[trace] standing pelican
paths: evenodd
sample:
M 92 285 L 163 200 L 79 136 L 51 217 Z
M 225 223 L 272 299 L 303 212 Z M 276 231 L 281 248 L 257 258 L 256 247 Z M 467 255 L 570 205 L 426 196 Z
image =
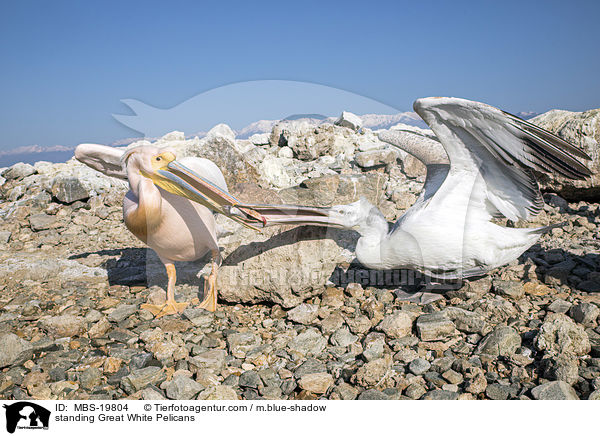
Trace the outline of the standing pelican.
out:
M 329 212 L 330 224 L 357 230 L 361 236 L 356 247 L 356 258 L 365 266 L 376 269 L 406 268 L 417 270 L 433 278 L 456 279 L 480 275 L 516 259 L 553 226 L 537 228 L 508 228 L 494 224 L 490 219 L 502 216 L 514 221 L 525 220 L 537 215 L 544 205 L 533 171 L 552 172 L 571 179 L 583 179 L 592 173 L 576 159 L 590 159 L 583 151 L 549 132 L 489 105 L 457 98 L 424 98 L 414 102 L 414 109 L 432 129 L 439 142 L 431 138 L 419 138 L 407 132 L 383 132 L 379 138 L 414 155 L 427 166 L 427 175 L 422 193 L 413 206 L 391 227 L 378 209 L 363 199 L 349 205 L 331 207 Z
M 229 194 L 223 174 L 213 162 L 204 158 L 188 157 L 177 161 L 174 152 L 150 146 L 139 146 L 126 150 L 95 144 L 80 144 L 75 151 L 75 157 L 87 165 L 107 175 L 128 180 L 130 188 L 123 201 L 123 214 L 126 227 L 136 236 L 156 252 L 166 268 L 168 279 L 166 303 L 161 305 L 147 304 L 141 305 L 158 317 L 183 311 L 189 303 L 175 301 L 176 271 L 174 261 L 194 261 L 211 252 L 211 271 L 205 281 L 204 299 L 199 306 L 213 312 L 217 304 L 216 275 L 221 259 L 218 247 L 214 212 L 223 214 L 245 226 L 258 230 L 264 226 L 278 224 L 301 224 L 309 218 L 311 223 L 319 224 L 319 216 L 324 220 L 321 224 L 326 224 L 327 218 L 323 209 L 286 205 L 245 205 Z

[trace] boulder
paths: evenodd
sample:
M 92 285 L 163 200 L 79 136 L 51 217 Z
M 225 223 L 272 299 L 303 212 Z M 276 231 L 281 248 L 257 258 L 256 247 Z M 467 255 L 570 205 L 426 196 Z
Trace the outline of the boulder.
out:
M 153 366 L 148 367 L 132 371 L 129 375 L 125 376 L 121 381 L 121 387 L 129 394 L 131 394 L 145 388 L 150 385 L 158 386 L 167 378 L 165 374 L 161 368 Z
M 417 333 L 422 341 L 432 341 L 443 340 L 451 336 L 456 332 L 454 323 L 449 319 L 445 313 L 438 312 L 436 313 L 426 314 L 419 316 L 416 323 Z
M 20 162 L 13 165 L 1 173 L 2 177 L 7 180 L 19 180 L 36 173 L 35 169 L 32 165 Z
M 217 282 L 220 297 L 229 302 L 248 303 L 268 302 L 278 304 L 288 309 L 298 305 L 307 299 L 321 294 L 339 263 L 347 263 L 352 260 L 356 237 L 353 233 L 324 228 L 306 226 L 289 229 L 281 228 L 267 228 L 260 235 L 249 229 L 243 229 L 238 226 L 238 230 L 219 241 L 224 248 L 224 259 L 218 275 Z
M 232 131 L 225 125 L 218 125 L 209 132 L 209 135 L 201 139 L 196 138 L 188 140 L 179 140 L 167 142 L 162 142 L 158 145 L 172 148 L 175 152 L 178 158 L 193 156 L 205 158 L 210 160 L 216 164 L 222 171 L 228 186 L 231 190 L 237 183 L 256 182 L 260 179 L 257 171 L 244 157 L 237 149 Z
M 477 349 L 477 353 L 487 354 L 495 357 L 500 356 L 507 357 L 514 353 L 519 346 L 521 346 L 521 337 L 512 327 L 504 326 L 499 326 L 481 341 Z
M 43 189 L 50 193 L 61 202 L 68 203 L 86 199 L 101 194 L 107 194 L 111 204 L 120 206 L 123 196 L 128 189 L 127 181 L 113 177 L 107 176 L 89 167 L 73 158 L 65 163 L 54 164 L 47 162 L 37 162 L 35 166 L 37 179 L 32 180 L 33 184 L 37 184 Z
M 579 371 L 578 359 L 568 354 L 555 356 L 542 360 L 542 366 L 544 370 L 543 375 L 545 379 L 563 381 L 571 385 L 577 382 L 579 377 L 578 371 Z
M 413 321 L 413 317 L 405 311 L 397 311 L 384 317 L 378 327 L 382 331 L 391 339 L 398 339 L 410 335 L 412 330 Z
M 248 139 L 252 144 L 257 145 L 265 145 L 269 144 L 269 140 L 270 134 L 268 133 L 258 133 L 251 135 Z
M 308 329 L 301 333 L 288 343 L 287 346 L 292 352 L 308 356 L 316 356 L 324 350 L 327 344 L 327 340 L 315 329 Z
M 385 357 L 371 361 L 360 367 L 353 377 L 355 383 L 365 388 L 372 387 L 380 383 L 388 371 L 391 365 L 391 360 L 388 355 Z
M 579 147 L 590 156 L 593 160 L 584 162 L 593 173 L 591 177 L 585 180 L 570 180 L 554 175 L 538 175 L 541 189 L 555 192 L 565 199 L 573 201 L 590 200 L 597 200 L 600 196 L 600 108 L 583 112 L 573 112 L 561 110 L 551 110 L 528 121 L 534 124 L 548 130 Z
M 72 203 L 78 200 L 83 200 L 89 198 L 91 194 L 90 192 L 78 178 L 72 177 L 61 177 L 54 178 L 51 189 L 52 194 L 55 198 L 64 203 Z
M 586 332 L 582 326 L 576 324 L 572 319 L 565 315 L 560 313 L 549 313 L 540 328 L 539 332 L 535 338 L 535 344 L 538 349 L 552 355 L 557 355 L 566 353 L 574 355 L 584 355 L 588 353 L 591 348 L 588 336 Z
M 194 396 L 204 389 L 205 387 L 198 383 L 189 377 L 183 376 L 178 376 L 168 383 L 166 390 L 166 394 L 168 398 L 176 400 L 190 400 L 194 398 Z
M 266 182 L 266 184 L 278 189 L 289 188 L 298 184 L 303 178 L 293 173 L 293 159 L 286 157 L 278 157 L 267 155 L 258 165 L 259 170 L 262 180 Z
M 534 387 L 531 391 L 533 397 L 537 400 L 579 400 L 579 399 L 575 391 L 570 385 L 563 381 L 553 381 Z
M 55 216 L 44 214 L 46 213 L 40 213 L 38 214 L 34 214 L 29 216 L 29 221 L 31 229 L 35 231 L 45 230 L 50 228 L 54 225 L 57 220 Z
M 43 328 L 47 331 L 49 335 L 57 338 L 64 337 L 73 337 L 82 334 L 85 330 L 86 326 L 85 321 L 82 317 L 71 315 L 59 315 L 44 319 L 40 322 Z
M 384 192 L 383 187 L 385 183 L 386 176 L 379 173 L 370 173 L 366 174 L 338 174 L 319 177 L 306 180 L 299 186 L 280 191 L 279 195 L 284 202 L 290 204 L 300 204 L 314 206 L 330 206 L 336 204 L 347 204 L 356 201 L 362 197 L 364 197 L 370 202 L 375 205 L 379 205 L 382 201 Z
M 2 333 L 0 336 L 0 348 L 2 351 L 0 354 L 0 369 L 11 365 L 20 364 L 31 358 L 33 350 L 31 344 L 12 333 Z
M 395 162 L 399 154 L 394 150 L 385 148 L 383 149 L 373 150 L 356 153 L 355 158 L 356 163 L 362 168 L 367 168 L 390 164 Z
M 0 277 L 4 283 L 18 283 L 24 280 L 34 280 L 47 281 L 53 278 L 64 281 L 75 280 L 79 280 L 93 282 L 104 282 L 107 278 L 107 273 L 106 269 L 99 267 L 89 267 L 75 260 L 57 258 L 50 253 L 10 253 L 5 254 L 0 251 Z
M 310 324 L 317 320 L 319 306 L 314 304 L 304 304 L 304 303 L 297 306 L 291 310 L 287 312 L 287 318 L 292 321 L 296 323 L 303 324 Z
M 272 131 L 270 139 L 271 145 L 277 145 L 281 147 L 287 146 L 292 149 L 296 158 L 305 161 L 311 161 L 325 155 L 335 156 L 342 155 L 348 159 L 353 155 L 356 148 L 358 135 L 351 130 L 338 126 L 326 123 L 318 125 L 304 120 L 298 120 L 296 121 L 284 121 L 275 125 Z
M 333 377 L 329 374 L 325 372 L 321 372 L 319 373 L 312 373 L 304 375 L 298 382 L 299 386 L 303 389 L 313 393 L 322 394 L 326 392 L 334 383 Z
M 234 389 L 229 386 L 221 385 L 213 386 L 208 388 L 199 394 L 198 397 L 199 400 L 207 400 L 211 401 L 216 400 L 222 400 L 233 401 L 238 399 L 237 395 Z
M 235 141 L 235 132 L 226 124 L 222 123 L 217 125 L 210 129 L 206 136 L 207 139 L 212 139 L 220 137 L 226 139 L 230 141 Z

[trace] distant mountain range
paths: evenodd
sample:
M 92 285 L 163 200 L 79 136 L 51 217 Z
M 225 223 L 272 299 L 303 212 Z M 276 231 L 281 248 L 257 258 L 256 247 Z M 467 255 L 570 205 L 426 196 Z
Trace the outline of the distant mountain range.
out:
M 541 113 L 529 111 L 530 112 L 519 112 L 515 114 L 517 116 L 525 120 L 527 120 L 535 117 L 541 114 Z
M 46 161 L 56 163 L 65 162 L 73 156 L 73 149 L 66 151 L 41 151 L 22 153 L 13 153 L 0 155 L 0 168 L 8 167 L 13 165 L 18 162 L 22 162 L 32 164 L 39 161 Z
M 75 147 L 71 147 L 59 145 L 44 147 L 37 145 L 32 145 L 30 146 L 24 146 L 14 149 L 6 151 L 0 151 L 0 168 L 10 166 L 18 162 L 28 163 L 32 164 L 38 161 L 65 162 L 73 156 L 73 151 Z
M 387 129 L 399 123 L 408 124 L 424 128 L 428 127 L 415 112 L 403 112 L 390 115 L 372 114 L 359 115 L 363 122 L 363 127 L 373 130 Z M 238 139 L 246 139 L 255 134 L 266 133 L 271 132 L 274 125 L 282 120 L 261 120 L 250 124 L 236 132 Z M 316 125 L 329 122 L 332 123 L 336 121 L 338 117 L 327 117 L 316 114 L 303 114 L 299 115 L 294 115 L 286 118 L 282 121 L 303 120 Z
M 279 122 L 279 120 L 261 120 L 252 123 L 236 132 L 237 137 L 241 139 L 246 139 L 253 135 L 253 134 L 270 132 L 275 124 Z
M 6 167 L 18 162 L 28 163 L 32 164 L 38 161 L 64 162 L 72 157 L 75 147 L 57 145 L 46 147 L 31 145 L 5 151 L 0 151 L 0 168 Z M 415 112 L 402 112 L 389 115 L 373 114 L 359 115 L 363 122 L 363 126 L 372 130 L 388 129 L 396 124 L 401 123 L 426 128 L 428 127 Z M 259 120 L 244 127 L 236 132 L 237 138 L 246 139 L 255 134 L 271 132 L 273 126 L 282 120 Z M 317 114 L 296 114 L 283 119 L 289 121 L 302 119 L 316 125 L 328 122 L 333 123 L 338 117 L 327 117 Z M 113 141 L 110 146 L 124 146 L 143 138 L 125 138 Z M 536 112 L 519 112 L 514 115 L 527 120 L 540 114 Z M 196 132 L 193 136 L 205 136 L 207 132 Z M 156 138 L 145 138 L 152 140 Z

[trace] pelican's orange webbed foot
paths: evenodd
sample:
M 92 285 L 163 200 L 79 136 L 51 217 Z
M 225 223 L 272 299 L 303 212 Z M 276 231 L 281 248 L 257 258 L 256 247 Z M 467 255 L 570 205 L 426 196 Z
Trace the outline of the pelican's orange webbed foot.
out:
M 141 305 L 141 308 L 150 311 L 154 316 L 158 318 L 166 315 L 170 315 L 182 313 L 188 305 L 189 303 L 185 302 L 179 303 L 174 300 L 168 301 L 163 304 L 153 304 L 147 303 Z
M 161 304 L 152 304 L 148 303 L 141 305 L 141 308 L 150 311 L 156 318 L 168 315 L 172 315 L 182 313 L 188 305 L 189 303 L 185 302 L 181 303 L 176 302 L 175 297 L 175 291 L 176 273 L 175 266 L 171 263 L 165 263 L 165 265 L 168 277 L 167 296 L 166 302 Z

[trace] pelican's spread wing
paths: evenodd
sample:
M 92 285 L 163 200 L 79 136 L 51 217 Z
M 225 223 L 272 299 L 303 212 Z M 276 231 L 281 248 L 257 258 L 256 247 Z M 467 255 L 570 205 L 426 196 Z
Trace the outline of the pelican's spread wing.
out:
M 77 160 L 106 175 L 127 180 L 127 174 L 121 163 L 121 158 L 126 149 L 124 148 L 118 148 L 97 144 L 84 143 L 77 146 L 74 154 Z
M 544 204 L 532 171 L 553 172 L 571 179 L 581 179 L 590 175 L 591 171 L 576 158 L 590 159 L 584 152 L 553 134 L 505 112 L 485 104 L 457 98 L 425 98 L 417 100 L 414 104 L 414 109 L 432 129 L 446 150 L 451 164 L 449 178 L 465 172 L 480 172 L 484 180 L 486 189 L 485 200 L 491 204 L 495 210 L 511 220 L 526 219 L 537 214 Z

